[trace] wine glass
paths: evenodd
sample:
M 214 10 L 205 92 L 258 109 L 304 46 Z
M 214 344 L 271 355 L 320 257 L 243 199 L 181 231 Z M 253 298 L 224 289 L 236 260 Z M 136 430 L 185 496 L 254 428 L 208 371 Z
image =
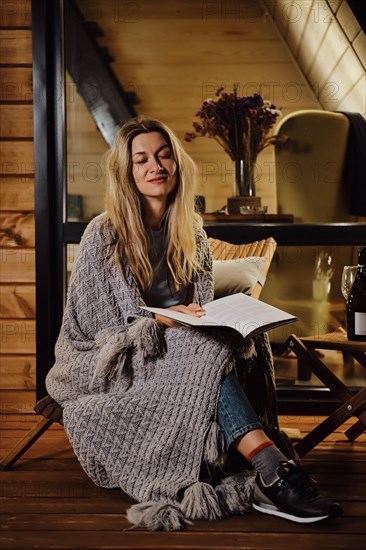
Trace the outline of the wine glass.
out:
M 342 274 L 341 285 L 341 290 L 342 294 L 346 301 L 347 301 L 353 284 L 356 276 L 357 270 L 357 266 L 344 266 Z

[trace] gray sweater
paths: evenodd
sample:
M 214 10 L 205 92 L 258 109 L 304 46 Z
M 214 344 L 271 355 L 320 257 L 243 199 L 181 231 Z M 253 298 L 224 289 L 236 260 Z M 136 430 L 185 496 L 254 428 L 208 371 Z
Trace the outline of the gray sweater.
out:
M 47 391 L 62 406 L 65 430 L 83 469 L 97 485 L 107 488 L 120 488 L 138 502 L 127 511 L 131 523 L 150 529 L 178 530 L 185 522 L 199 518 L 213 519 L 236 513 L 243 513 L 250 508 L 253 479 L 252 473 L 245 472 L 231 476 L 221 473 L 220 482 L 200 479 L 202 462 L 216 467 L 222 466 L 225 460 L 222 434 L 216 422 L 216 406 L 222 377 L 235 367 L 242 382 L 253 379 L 256 384 L 253 400 L 266 428 L 275 426 L 277 421 L 273 400 L 273 368 L 267 337 L 263 335 L 254 340 L 245 341 L 232 329 L 205 327 L 199 329 L 186 327 L 166 328 L 139 306 L 145 305 L 132 271 L 125 260 L 122 274 L 115 263 L 113 255 L 116 239 L 114 229 L 103 214 L 93 220 L 85 231 L 70 282 L 62 326 L 56 346 L 56 362 L 46 378 Z M 197 227 L 197 256 L 207 272 L 195 278 L 193 301 L 202 305 L 213 299 L 212 262 L 206 235 L 202 228 Z
M 153 230 L 147 227 L 147 231 L 150 241 L 150 249 L 149 258 L 153 271 L 153 279 L 151 287 L 147 289 L 142 293 L 142 297 L 148 306 L 153 307 L 159 307 L 168 308 L 172 306 L 184 303 L 188 289 L 183 288 L 178 291 L 175 289 L 173 279 L 168 268 L 166 257 L 167 246 L 168 245 L 165 225 L 157 230 Z

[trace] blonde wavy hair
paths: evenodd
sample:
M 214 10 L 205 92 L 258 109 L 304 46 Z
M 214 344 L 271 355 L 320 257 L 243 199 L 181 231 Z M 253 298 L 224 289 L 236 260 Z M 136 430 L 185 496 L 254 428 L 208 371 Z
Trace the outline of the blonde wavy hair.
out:
M 143 117 L 136 117 L 124 124 L 117 134 L 113 145 L 106 156 L 107 170 L 107 185 L 105 201 L 106 212 L 115 229 L 117 236 L 115 251 L 115 262 L 123 270 L 123 262 L 127 261 L 135 275 L 140 286 L 144 290 L 152 284 L 153 272 L 149 259 L 149 239 L 143 222 L 140 195 L 132 174 L 131 144 L 133 139 L 141 133 L 160 132 L 170 147 L 177 166 L 177 182 L 174 190 L 170 193 L 165 214 L 165 222 L 167 226 L 168 243 L 166 256 L 168 266 L 177 290 L 182 286 L 188 286 L 194 279 L 195 274 L 204 271 L 196 257 L 196 238 L 197 228 L 202 226 L 202 219 L 195 210 L 196 169 L 194 162 L 184 149 L 172 130 L 160 121 Z

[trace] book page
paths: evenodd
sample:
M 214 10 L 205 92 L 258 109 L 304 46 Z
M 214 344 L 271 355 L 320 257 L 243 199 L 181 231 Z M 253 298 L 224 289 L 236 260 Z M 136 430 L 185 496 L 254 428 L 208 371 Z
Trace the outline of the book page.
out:
M 228 326 L 237 330 L 245 337 L 253 332 L 258 333 L 258 329 L 262 327 L 267 327 L 272 328 L 274 324 L 276 325 L 297 320 L 294 316 L 277 308 L 259 300 L 250 297 L 242 293 L 239 293 L 217 300 L 205 305 L 204 308 L 210 321 L 215 320 L 221 325 Z M 202 321 L 206 318 L 202 316 Z
M 188 326 L 225 326 L 230 327 L 238 331 L 243 337 L 252 336 L 279 325 L 294 322 L 297 318 L 277 308 L 266 303 L 250 297 L 242 293 L 238 293 L 233 295 L 218 299 L 203 306 L 206 313 L 207 314 L 199 318 L 169 309 L 144 307 L 143 309 L 168 317 Z

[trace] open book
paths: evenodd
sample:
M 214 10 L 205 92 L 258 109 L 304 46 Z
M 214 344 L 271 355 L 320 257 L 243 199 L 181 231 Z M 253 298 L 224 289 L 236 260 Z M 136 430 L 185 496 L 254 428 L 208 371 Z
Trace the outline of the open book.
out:
M 167 317 L 187 326 L 209 326 L 230 327 L 238 331 L 245 338 L 249 338 L 279 326 L 289 323 L 295 322 L 298 318 L 266 303 L 242 293 L 237 293 L 213 301 L 203 306 L 206 315 L 199 318 L 194 316 L 168 309 L 151 307 L 142 307 L 151 312 Z

